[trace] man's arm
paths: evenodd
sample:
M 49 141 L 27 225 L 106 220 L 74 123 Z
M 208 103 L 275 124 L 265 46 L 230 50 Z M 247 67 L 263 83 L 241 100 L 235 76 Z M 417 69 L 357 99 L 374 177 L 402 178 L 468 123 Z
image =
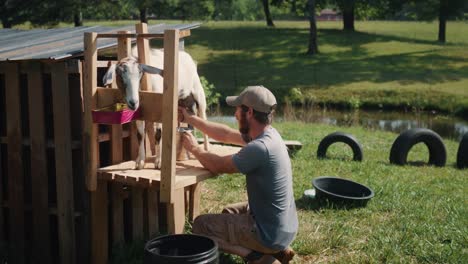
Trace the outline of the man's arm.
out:
M 232 160 L 232 155 L 223 156 L 213 153 L 206 151 L 200 146 L 198 144 L 195 137 L 190 133 L 183 133 L 183 143 L 185 148 L 194 155 L 203 166 L 207 169 L 214 174 L 229 173 L 235 173 L 239 172 L 235 166 Z
M 181 122 L 185 122 L 193 126 L 201 131 L 205 134 L 214 139 L 221 142 L 233 144 L 241 146 L 245 145 L 245 143 L 241 136 L 240 132 L 224 124 L 217 123 L 205 120 L 195 115 L 192 115 L 187 112 L 185 108 L 179 107 L 179 115 L 182 116 L 182 120 L 178 120 Z

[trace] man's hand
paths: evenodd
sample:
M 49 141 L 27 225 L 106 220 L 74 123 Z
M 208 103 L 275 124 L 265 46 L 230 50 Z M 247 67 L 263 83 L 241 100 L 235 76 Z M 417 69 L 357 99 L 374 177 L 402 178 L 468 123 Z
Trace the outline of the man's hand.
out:
M 182 143 L 185 149 L 190 152 L 193 153 L 199 146 L 198 142 L 194 135 L 192 133 L 188 132 L 184 132 L 181 136 L 182 136 Z
M 179 106 L 178 109 L 178 122 L 182 122 L 190 124 L 189 119 L 190 121 L 191 114 L 189 113 L 188 112 L 186 108 L 184 107 Z

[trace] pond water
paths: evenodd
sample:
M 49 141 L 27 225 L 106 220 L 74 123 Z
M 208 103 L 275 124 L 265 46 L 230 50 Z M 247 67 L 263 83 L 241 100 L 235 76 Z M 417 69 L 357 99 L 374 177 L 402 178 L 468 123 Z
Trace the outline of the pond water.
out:
M 434 131 L 444 138 L 459 141 L 464 133 L 468 133 L 468 121 L 455 117 L 425 112 L 418 113 L 406 112 L 362 111 L 364 110 L 350 111 L 343 111 L 322 109 L 300 108 L 286 108 L 278 111 L 279 115 L 276 115 L 275 122 L 282 121 L 300 121 L 308 123 L 317 123 L 341 126 L 361 126 L 365 128 L 375 130 L 375 129 L 400 133 L 408 129 L 415 128 L 427 128 Z M 210 120 L 236 123 L 234 116 L 234 112 L 231 107 L 230 109 L 221 109 L 208 116 Z

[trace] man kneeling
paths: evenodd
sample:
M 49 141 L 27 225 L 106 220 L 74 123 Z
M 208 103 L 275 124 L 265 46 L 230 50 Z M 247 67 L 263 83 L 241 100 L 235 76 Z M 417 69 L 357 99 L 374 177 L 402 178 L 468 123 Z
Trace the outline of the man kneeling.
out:
M 189 133 L 184 133 L 183 138 L 184 147 L 196 157 L 204 167 L 216 174 L 225 173 L 241 173 L 246 175 L 248 202 L 231 205 L 226 207 L 221 214 L 210 214 L 202 215 L 196 218 L 193 225 L 193 232 L 208 236 L 217 242 L 220 249 L 228 253 L 239 255 L 251 263 L 288 263 L 294 257 L 294 252 L 289 246 L 294 239 L 298 229 L 298 221 L 293 192 L 291 163 L 286 146 L 277 130 L 271 126 L 274 111 L 277 103 L 275 97 L 269 90 L 262 86 L 249 86 L 238 96 L 230 96 L 226 98 L 227 104 L 236 107 L 235 116 L 238 122 L 239 130 L 232 129 L 226 125 L 204 120 L 194 115 L 190 115 L 184 108 L 179 108 L 179 121 L 187 123 L 195 127 L 213 139 L 223 142 L 243 146 L 239 152 L 233 155 L 223 156 L 207 151 L 199 146 L 195 137 Z

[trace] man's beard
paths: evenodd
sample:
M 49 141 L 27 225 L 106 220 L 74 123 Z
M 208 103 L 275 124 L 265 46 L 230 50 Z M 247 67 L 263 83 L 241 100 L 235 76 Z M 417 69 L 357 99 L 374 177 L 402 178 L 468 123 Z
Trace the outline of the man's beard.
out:
M 247 121 L 246 114 L 246 112 L 241 112 L 239 123 L 239 130 L 243 139 L 246 143 L 250 142 L 252 140 L 249 134 L 250 127 Z

